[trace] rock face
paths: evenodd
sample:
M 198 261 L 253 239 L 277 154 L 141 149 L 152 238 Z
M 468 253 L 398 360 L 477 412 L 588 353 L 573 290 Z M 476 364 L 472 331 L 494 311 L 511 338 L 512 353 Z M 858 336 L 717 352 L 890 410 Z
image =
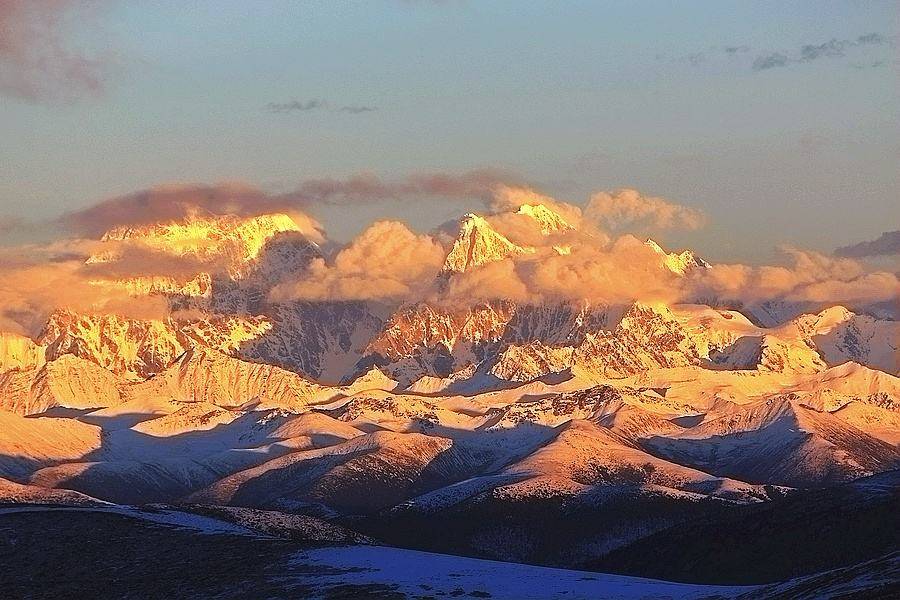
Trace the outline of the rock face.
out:
M 571 367 L 574 348 L 567 346 L 555 347 L 545 345 L 537 340 L 522 346 L 512 344 L 499 354 L 495 363 L 490 369 L 490 373 L 502 380 L 522 382 L 533 380 L 548 374 L 561 372 Z
M 264 317 L 247 318 L 235 316 L 224 316 L 193 320 L 140 320 L 111 315 L 80 315 L 60 309 L 53 313 L 37 341 L 45 346 L 48 360 L 52 360 L 66 354 L 72 354 L 131 379 L 143 379 L 162 371 L 187 349 L 196 345 L 215 349 L 225 353 L 235 353 L 243 343 L 261 336 L 272 327 Z
M 607 306 L 565 302 L 531 305 L 521 305 L 507 300 L 477 304 L 469 307 L 445 307 L 422 303 L 401 308 L 390 317 L 383 328 L 368 345 L 365 351 L 366 356 L 357 366 L 357 371 L 364 371 L 375 363 L 398 380 L 409 382 L 426 375 L 444 377 L 470 366 L 485 363 L 485 368 L 490 369 L 489 365 L 500 360 L 504 365 L 494 373 L 519 371 L 519 378 L 554 354 L 553 363 L 557 364 L 560 358 L 572 350 L 552 351 L 557 348 L 571 347 L 582 342 L 587 334 L 605 328 L 611 319 L 611 311 Z M 513 363 L 514 357 L 531 362 L 531 367 L 523 365 L 521 370 Z
M 897 323 L 856 314 L 840 306 L 805 315 L 791 302 L 774 300 L 760 309 L 777 327 L 721 307 L 630 302 L 614 305 L 535 294 L 526 301 L 459 299 L 454 284 L 489 273 L 501 261 L 514 261 L 517 274 L 557 261 L 586 235 L 545 205 L 523 204 L 515 214 L 464 217 L 454 241 L 435 234 L 430 249 L 446 242 L 446 263 L 405 296 L 387 301 L 281 301 L 279 285 L 303 286 L 309 276 L 341 265 L 287 216 L 189 218 L 183 222 L 113 229 L 84 267 L 100 290 L 159 300 L 167 318 L 139 319 L 112 314 L 81 314 L 62 308 L 52 313 L 37 340 L 0 333 L 0 501 L 104 501 L 130 504 L 208 502 L 325 515 L 359 524 L 371 519 L 408 519 L 410 531 L 429 542 L 444 535 L 476 552 L 500 550 L 513 559 L 546 560 L 547 550 L 584 560 L 661 531 L 690 530 L 702 516 L 736 515 L 737 505 L 778 501 L 786 486 L 816 488 L 900 469 L 900 389 Z M 689 251 L 669 253 L 650 240 L 639 264 L 674 286 L 700 276 L 709 265 Z M 184 273 L 116 278 L 114 264 L 135 259 L 185 259 Z M 387 252 L 360 261 L 376 271 Z M 873 493 L 897 495 L 881 481 Z M 378 534 L 401 530 L 387 525 Z
M 690 334 L 666 307 L 635 304 L 626 310 L 615 328 L 597 328 L 592 331 L 572 332 L 559 345 L 551 346 L 535 341 L 522 346 L 510 345 L 500 355 L 490 372 L 498 377 L 514 381 L 526 381 L 545 375 L 571 369 L 587 379 L 622 378 L 654 368 L 671 368 L 697 364 L 700 358 L 698 348 Z
M 113 263 L 122 258 L 123 249 L 150 251 L 187 258 L 206 270 L 184 281 L 165 276 L 118 279 L 98 279 L 94 285 L 118 287 L 133 295 L 164 295 L 172 310 L 172 318 L 157 320 L 130 319 L 114 315 L 83 315 L 60 309 L 52 314 L 38 340 L 52 359 L 67 353 L 77 355 L 136 381 L 161 372 L 183 353 L 194 347 L 211 349 L 233 356 L 273 364 L 326 381 L 339 382 L 362 356 L 362 351 L 383 322 L 365 302 L 308 302 L 270 303 L 268 293 L 280 283 L 295 281 L 322 252 L 290 217 L 281 213 L 248 218 L 227 217 L 194 217 L 181 222 L 117 228 L 106 233 L 102 239 L 112 247 L 89 258 L 88 264 Z
M 742 337 L 720 351 L 713 352 L 710 357 L 712 362 L 723 368 L 734 369 L 755 369 L 776 372 L 812 373 L 825 370 L 828 366 L 814 348 L 804 341 L 795 339 L 781 339 L 774 335 L 762 335 Z
M 237 352 L 239 356 L 248 360 L 273 364 L 331 384 L 338 383 L 352 373 L 355 365 L 363 356 L 367 346 L 384 324 L 379 309 L 364 302 L 292 302 L 272 305 L 267 308 L 267 321 L 271 325 L 264 335 L 243 343 Z
M 268 296 L 275 286 L 301 278 L 313 259 L 328 260 L 308 232 L 283 213 L 248 218 L 196 216 L 177 222 L 115 228 L 102 236 L 105 247 L 86 261 L 95 268 L 121 260 L 137 249 L 190 259 L 201 272 L 182 276 L 96 277 L 94 285 L 119 287 L 136 296 L 156 295 L 166 298 L 172 311 L 170 319 L 142 320 L 113 315 L 77 314 L 63 309 L 53 312 L 36 342 L 8 334 L 0 335 L 0 371 L 36 366 L 71 353 L 129 380 L 139 381 L 161 372 L 191 348 L 214 350 L 243 360 L 274 365 L 331 384 L 349 381 L 376 366 L 404 387 L 423 377 L 441 378 L 489 375 L 498 380 L 525 381 L 574 369 L 590 379 L 628 376 L 643 369 L 683 367 L 701 361 L 715 369 L 759 369 L 776 372 L 811 372 L 852 360 L 897 374 L 897 323 L 856 315 L 840 307 L 797 318 L 776 329 L 756 326 L 740 313 L 703 307 L 643 309 L 549 300 L 538 303 L 516 303 L 506 300 L 446 305 L 440 295 L 442 281 L 480 266 L 529 254 L 535 249 L 516 244 L 492 227 L 490 219 L 471 214 L 463 218 L 439 276 L 434 298 L 395 307 L 359 301 L 273 302 Z M 535 221 L 544 236 L 559 236 L 574 229 L 560 214 L 542 204 L 522 204 L 515 215 Z M 691 252 L 669 253 L 650 239 L 646 244 L 660 256 L 660 268 L 682 275 L 710 266 Z
M 653 368 L 668 368 L 692 365 L 699 361 L 699 354 L 696 345 L 668 308 L 635 303 L 625 314 L 612 332 L 603 331 L 587 335 L 583 343 L 576 348 L 573 357 L 573 364 L 577 369 L 602 377 L 623 377 Z

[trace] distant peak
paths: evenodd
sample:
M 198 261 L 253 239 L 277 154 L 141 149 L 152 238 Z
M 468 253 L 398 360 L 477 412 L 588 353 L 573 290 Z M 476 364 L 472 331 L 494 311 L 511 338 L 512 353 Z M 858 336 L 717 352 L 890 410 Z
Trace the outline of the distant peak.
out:
M 516 213 L 528 216 L 535 220 L 540 225 L 542 233 L 546 235 L 563 231 L 574 229 L 561 215 L 546 206 L 542 204 L 522 204 Z
M 102 241 L 134 244 L 162 253 L 179 256 L 194 256 L 207 260 L 222 260 L 230 275 L 235 278 L 242 277 L 250 264 L 258 258 L 267 244 L 278 236 L 288 234 L 302 237 L 305 245 L 317 248 L 314 242 L 310 241 L 292 217 L 281 212 L 248 217 L 232 215 L 212 215 L 190 214 L 181 220 L 133 226 L 120 226 L 106 232 L 102 237 Z M 110 244 L 91 255 L 86 262 L 90 264 L 115 262 L 123 254 L 117 244 Z M 134 284 L 135 291 L 146 291 L 158 288 L 162 291 L 180 291 L 179 287 L 171 278 L 155 282 L 140 277 Z
M 515 244 L 494 229 L 486 219 L 473 213 L 468 213 L 461 219 L 459 233 L 452 247 L 445 260 L 442 270 L 444 274 L 464 272 L 487 263 L 498 261 L 510 256 L 531 253 L 533 249 L 521 247 Z
M 668 253 L 656 242 L 652 239 L 648 238 L 644 244 L 649 247 L 655 252 L 663 257 L 663 264 L 668 270 L 677 275 L 684 275 L 691 270 L 697 268 L 709 268 L 711 265 L 704 260 L 698 257 L 691 250 L 686 250 L 679 253 Z

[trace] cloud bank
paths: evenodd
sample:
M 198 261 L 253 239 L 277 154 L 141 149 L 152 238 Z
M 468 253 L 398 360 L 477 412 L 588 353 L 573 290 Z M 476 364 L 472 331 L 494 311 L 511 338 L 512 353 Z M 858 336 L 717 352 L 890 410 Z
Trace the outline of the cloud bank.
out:
M 661 198 L 645 196 L 633 189 L 623 189 L 612 192 L 598 192 L 591 197 L 584 211 L 584 217 L 614 231 L 626 229 L 648 230 L 681 229 L 693 230 L 701 228 L 706 222 L 706 217 L 700 210 L 678 204 Z
M 459 229 L 454 223 L 431 232 L 415 232 L 400 221 L 377 221 L 346 245 L 320 244 L 327 251 L 262 294 L 271 301 L 368 301 L 391 305 L 422 301 L 457 305 L 495 299 L 535 302 L 582 301 L 617 304 L 639 300 L 671 303 L 702 302 L 731 306 L 749 306 L 773 300 L 812 307 L 838 304 L 864 308 L 900 296 L 898 274 L 876 270 L 854 258 L 897 251 L 898 232 L 888 232 L 879 239 L 838 250 L 835 257 L 792 247 L 783 248 L 781 265 L 716 264 L 690 269 L 683 275 L 666 267 L 668 258 L 635 234 L 674 228 L 697 229 L 707 220 L 698 209 L 631 189 L 595 192 L 583 206 L 557 199 L 487 169 L 457 174 L 429 173 L 388 180 L 368 174 L 341 179 L 318 179 L 301 182 L 293 192 L 274 195 L 244 184 L 161 186 L 110 199 L 59 218 L 60 226 L 76 237 L 47 244 L 0 248 L 0 329 L 35 335 L 51 310 L 62 307 L 86 313 L 112 313 L 139 318 L 164 318 L 170 314 L 165 298 L 140 286 L 120 285 L 141 278 L 166 278 L 177 283 L 191 282 L 203 274 L 228 278 L 232 259 L 243 254 L 224 240 L 201 233 L 184 248 L 145 243 L 128 235 L 100 240 L 105 230 L 158 222 L 167 223 L 225 215 L 248 217 L 271 212 L 288 212 L 301 231 L 316 242 L 328 242 L 320 225 L 303 211 L 316 203 L 359 203 L 385 198 L 418 198 L 424 195 L 468 200 L 483 206 L 486 223 L 513 243 L 528 249 L 449 277 L 437 276 Z M 538 220 L 534 211 L 520 211 L 522 205 L 541 205 L 550 211 L 551 222 Z
M 271 298 L 277 302 L 291 299 L 312 300 L 402 300 L 419 294 L 423 288 L 429 285 L 439 269 L 445 255 L 445 249 L 431 236 L 414 234 L 405 224 L 394 221 L 379 221 L 370 226 L 348 245 L 337 253 L 333 260 L 316 259 L 305 276 L 296 282 L 280 285 L 272 291 Z

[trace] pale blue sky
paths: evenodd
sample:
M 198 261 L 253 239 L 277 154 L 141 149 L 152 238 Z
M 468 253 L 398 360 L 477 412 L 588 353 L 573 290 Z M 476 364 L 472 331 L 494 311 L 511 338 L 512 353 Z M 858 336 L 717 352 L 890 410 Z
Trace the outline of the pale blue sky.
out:
M 552 195 L 581 204 L 593 190 L 629 187 L 703 209 L 711 219 L 705 231 L 661 236 L 674 245 L 691 245 L 716 260 L 767 260 L 776 244 L 787 243 L 826 251 L 900 227 L 900 93 L 897 48 L 900 8 L 897 2 L 563 2 L 448 0 L 442 2 L 375 0 L 368 2 L 190 2 L 115 2 L 75 23 L 68 42 L 111 57 L 103 94 L 65 102 L 0 95 L 0 213 L 38 219 L 163 182 L 243 181 L 280 192 L 309 177 L 341 177 L 368 170 L 389 178 L 415 172 L 501 167 L 518 173 Z M 424 230 L 479 204 L 473 202 L 389 202 L 361 207 L 331 207 L 315 210 L 333 237 L 346 240 L 374 217 L 402 218 Z M 328 107 L 279 113 L 266 110 L 267 104 L 326 100 Z M 846 41 L 835 54 L 804 60 L 801 46 Z M 788 58 L 784 66 L 755 70 L 753 60 L 778 53 Z M 880 44 L 855 42 L 870 32 L 881 36 Z M 339 110 L 344 106 L 378 108 L 356 113 Z

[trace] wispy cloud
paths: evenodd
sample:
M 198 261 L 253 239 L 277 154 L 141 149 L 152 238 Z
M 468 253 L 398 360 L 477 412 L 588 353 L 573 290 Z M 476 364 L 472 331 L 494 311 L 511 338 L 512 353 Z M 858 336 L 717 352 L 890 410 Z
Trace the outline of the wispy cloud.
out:
M 93 23 L 98 4 L 78 2 L 71 0 L 36 1 L 32 0 L 0 0 L 0 94 L 31 102 L 70 102 L 103 93 L 110 64 L 107 56 L 93 56 L 78 47 L 70 38 L 70 25 L 75 22 L 82 26 Z
M 760 56 L 755 59 L 752 66 L 753 70 L 758 71 L 787 66 L 792 61 L 789 57 L 781 53 L 776 52 L 771 54 Z
M 834 39 L 818 44 L 807 44 L 802 46 L 795 52 L 788 55 L 781 52 L 773 52 L 757 56 L 752 65 L 753 71 L 761 71 L 776 68 L 786 67 L 792 64 L 812 62 L 822 58 L 837 57 L 844 57 L 849 50 L 864 46 L 878 46 L 886 44 L 887 40 L 881 35 L 877 33 L 869 33 L 853 39 Z
M 851 245 L 839 248 L 835 251 L 835 255 L 843 257 L 854 258 L 859 258 L 896 255 L 900 254 L 900 230 L 883 233 L 880 237 L 874 240 L 861 242 Z
M 294 100 L 282 103 L 270 103 L 266 105 L 266 109 L 270 112 L 278 113 L 301 112 L 306 112 L 324 108 L 328 105 L 325 101 L 317 99 L 305 101 Z
M 686 63 L 694 67 L 748 66 L 754 71 L 762 71 L 790 66 L 796 64 L 807 63 L 824 58 L 846 57 L 853 49 L 886 45 L 891 45 L 891 41 L 880 34 L 874 32 L 851 39 L 833 39 L 817 44 L 805 44 L 793 51 L 779 50 L 755 50 L 748 45 L 740 44 L 711 46 L 705 49 L 673 59 L 674 61 Z M 868 60 L 864 58 L 850 66 L 856 69 L 876 68 L 884 64 L 884 60 Z M 657 55 L 658 60 L 664 59 L 664 55 Z
M 354 204 L 391 199 L 432 197 L 476 200 L 486 205 L 492 200 L 494 191 L 500 184 L 516 184 L 521 180 L 513 174 L 495 169 L 486 168 L 459 173 L 417 172 L 398 179 L 384 179 L 374 174 L 365 173 L 341 179 L 330 178 L 310 179 L 301 182 L 291 191 L 280 194 L 271 194 L 250 185 L 235 182 L 218 184 L 167 184 L 104 200 L 89 207 L 70 212 L 58 218 L 55 225 L 81 236 L 96 237 L 112 227 L 178 220 L 192 214 L 229 214 L 245 216 L 276 212 L 302 210 L 315 204 Z
M 349 105 L 340 107 L 339 111 L 354 114 L 377 111 L 377 107 L 362 105 Z
M 334 106 L 328 101 L 321 99 L 311 99 L 304 101 L 296 100 L 280 103 L 272 102 L 266 105 L 265 109 L 269 112 L 276 113 L 284 113 L 307 112 L 323 110 L 353 114 L 357 114 L 376 111 L 378 107 L 358 104 Z
M 859 70 L 863 70 L 871 68 L 879 68 L 885 65 L 885 61 L 881 60 L 876 60 L 868 63 L 854 63 L 850 66 L 854 69 Z

